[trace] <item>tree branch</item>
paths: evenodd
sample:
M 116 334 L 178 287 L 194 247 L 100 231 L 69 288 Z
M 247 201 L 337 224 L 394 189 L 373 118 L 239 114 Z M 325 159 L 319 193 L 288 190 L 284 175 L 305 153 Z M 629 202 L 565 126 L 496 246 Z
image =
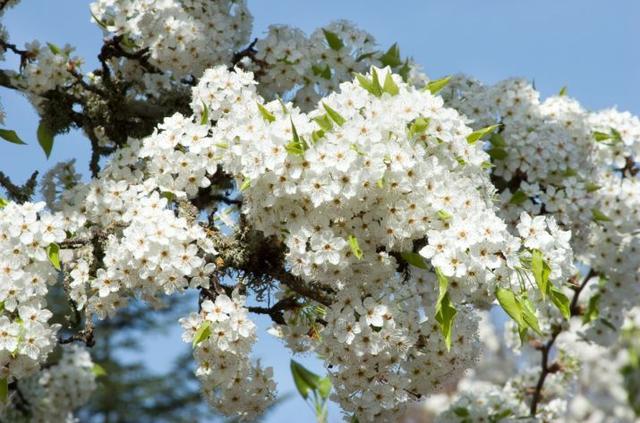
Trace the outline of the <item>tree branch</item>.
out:
M 19 203 L 28 202 L 33 195 L 37 182 L 38 171 L 34 171 L 28 180 L 23 185 L 19 186 L 13 183 L 9 177 L 0 171 L 0 184 L 7 192 L 10 199 Z
M 542 398 L 542 390 L 548 374 L 556 372 L 560 369 L 559 365 L 556 363 L 549 365 L 549 356 L 556 340 L 562 331 L 560 326 L 553 327 L 550 339 L 544 344 L 536 348 L 541 351 L 541 371 L 535 388 L 534 388 L 532 400 L 530 406 L 530 417 L 536 417 L 538 406 Z M 578 316 L 582 313 L 578 306 L 578 300 L 580 295 L 588 283 L 598 273 L 591 269 L 583 280 L 581 284 L 574 287 L 574 294 L 570 304 L 570 317 Z

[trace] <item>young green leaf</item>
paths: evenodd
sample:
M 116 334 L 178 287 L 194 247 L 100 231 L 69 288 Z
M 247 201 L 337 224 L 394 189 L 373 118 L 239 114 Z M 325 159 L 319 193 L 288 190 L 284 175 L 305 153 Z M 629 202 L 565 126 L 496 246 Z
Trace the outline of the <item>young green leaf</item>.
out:
M 421 269 L 428 269 L 428 267 L 424 260 L 422 256 L 417 253 L 408 251 L 410 252 L 403 252 L 401 253 L 401 257 L 409 264 L 413 266 L 417 267 Z
M 552 302 L 558 309 L 564 318 L 568 320 L 571 316 L 570 305 L 570 301 L 568 297 L 564 293 L 554 286 L 550 284 L 549 292 L 549 296 Z
M 92 373 L 97 377 L 106 376 L 107 374 L 106 370 L 100 365 L 98 363 L 94 363 L 93 367 L 92 368 Z
M 446 76 L 448 77 L 440 78 L 442 79 L 433 80 L 428 83 L 427 84 L 425 88 L 434 95 L 441 91 L 441 90 L 447 86 L 450 81 L 452 77 L 450 76 Z
M 502 125 L 500 124 L 495 124 L 478 130 L 473 132 L 467 136 L 467 141 L 469 144 L 473 144 L 477 142 L 479 140 L 493 132 L 496 129 Z
M 585 186 L 587 192 L 589 192 L 589 193 L 597 191 L 603 187 L 599 185 L 592 182 L 588 182 Z
M 331 71 L 331 69 L 328 64 L 325 64 L 324 68 L 318 65 L 312 65 L 312 70 L 313 74 L 327 80 L 330 80 L 332 76 Z
M 0 129 L 0 138 L 12 143 L 21 145 L 25 145 L 27 144 L 23 141 L 21 139 L 14 130 Z
M 523 312 L 522 307 L 516 298 L 515 294 L 510 290 L 504 288 L 498 287 L 495 293 L 498 302 L 505 312 L 521 327 L 526 325 L 523 316 Z
M 0 198 L 0 209 L 1 209 L 5 207 L 10 203 L 5 199 L 1 197 Z
M 61 266 L 59 256 L 59 251 L 60 249 L 57 243 L 51 243 L 46 249 L 47 255 L 50 262 L 54 267 L 55 269 L 59 271 L 61 270 Z
M 598 209 L 593 208 L 595 209 L 590 210 L 592 211 L 592 216 L 594 221 L 599 222 L 611 222 L 611 219 Z
M 521 190 L 517 190 L 512 196 L 510 200 L 509 201 L 511 204 L 520 205 L 524 203 L 529 197 L 522 191 Z
M 457 311 L 450 298 L 448 291 L 448 280 L 437 267 L 435 271 L 439 286 L 439 294 L 435 311 L 435 318 L 439 325 L 441 333 L 444 339 L 447 350 L 450 351 L 452 342 L 452 330 L 454 321 Z
M 409 125 L 408 134 L 409 138 L 412 139 L 417 135 L 424 133 L 428 129 L 430 122 L 429 118 L 418 117 L 412 121 Z
M 539 335 L 543 335 L 542 331 L 541 331 L 537 317 L 535 314 L 535 309 L 533 305 L 529 299 L 525 296 L 517 301 L 521 304 L 522 316 L 525 323 Z
M 342 126 L 345 122 L 346 120 L 335 110 L 329 106 L 325 103 L 323 103 L 323 107 L 325 110 L 327 114 L 338 126 Z
M 590 298 L 588 303 L 587 308 L 583 316 L 582 321 L 583 324 L 587 324 L 592 321 L 597 319 L 599 316 L 599 301 L 601 296 L 599 293 L 594 295 Z
M 558 96 L 566 96 L 568 92 L 567 86 L 563 86 L 558 93 Z
M 50 50 L 54 55 L 61 54 L 63 53 L 62 49 L 53 43 L 47 42 L 47 46 L 48 46 Z
M 490 138 L 489 141 L 493 146 L 494 147 L 500 148 L 504 148 L 508 145 L 507 144 L 503 136 L 499 133 L 493 133 Z
M 296 387 L 303 398 L 307 399 L 310 391 L 315 391 L 320 389 L 320 385 L 322 384 L 320 376 L 310 371 L 294 360 L 290 360 L 290 368 Z M 326 387 L 322 388 L 326 390 Z
M 359 245 L 358 239 L 353 235 L 349 235 L 347 240 L 352 252 L 357 259 L 362 259 L 363 255 L 363 252 Z
M 206 340 L 211 336 L 211 322 L 206 319 L 199 327 L 196 332 L 192 343 L 192 347 L 195 348 L 197 345 Z
M 508 153 L 505 149 L 501 148 L 492 148 L 486 152 L 490 155 L 490 157 L 494 160 L 503 160 L 507 158 L 508 157 Z
M 536 249 L 532 251 L 532 255 L 531 264 L 532 272 L 536 283 L 542 295 L 543 300 L 547 293 L 549 286 L 549 277 L 551 270 L 547 263 L 545 262 L 541 251 Z
M 264 120 L 268 122 L 274 122 L 276 119 L 274 115 L 265 108 L 262 104 L 258 103 L 256 103 L 261 114 Z
M 251 179 L 246 177 L 245 177 L 239 189 L 240 189 L 241 192 L 244 191 L 250 187 L 251 183 Z
M 322 130 L 327 131 L 331 131 L 333 128 L 333 122 L 328 115 L 328 114 L 323 114 L 323 115 L 315 117 L 314 120 Z
M 207 124 L 209 119 L 209 110 L 207 105 L 202 101 L 203 110 L 201 118 L 200 124 L 203 125 Z
M 449 220 L 454 216 L 444 210 L 438 210 L 436 214 L 439 220 L 444 221 L 446 222 L 447 221 Z
M 337 51 L 343 48 L 344 44 L 342 40 L 336 33 L 329 31 L 325 29 L 322 29 L 328 44 L 331 49 Z
M 399 92 L 399 88 L 393 79 L 391 73 L 387 73 L 387 74 L 384 81 L 383 87 L 383 91 L 393 96 L 397 95 Z
M 42 120 L 38 127 L 37 131 L 37 135 L 38 141 L 40 145 L 45 153 L 46 157 L 49 158 L 53 147 L 54 139 L 54 135 L 49 127 Z
M 395 43 L 382 55 L 381 55 L 379 59 L 383 66 L 388 66 L 394 68 L 401 65 L 402 61 L 400 57 L 400 50 L 397 43 Z
M 611 135 L 609 134 L 597 131 L 594 131 L 593 134 L 594 139 L 599 142 L 605 141 L 611 139 Z

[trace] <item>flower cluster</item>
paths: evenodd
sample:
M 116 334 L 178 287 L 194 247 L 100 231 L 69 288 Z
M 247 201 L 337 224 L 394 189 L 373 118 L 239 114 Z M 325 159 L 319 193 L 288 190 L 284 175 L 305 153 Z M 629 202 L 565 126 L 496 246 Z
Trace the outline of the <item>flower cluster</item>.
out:
M 65 221 L 61 215 L 44 212 L 45 202 L 21 204 L 7 203 L 0 211 L 0 248 L 5 252 L 0 260 L 0 379 L 20 379 L 33 373 L 45 360 L 56 344 L 56 334 L 60 325 L 48 323 L 52 314 L 46 307 L 45 297 L 49 286 L 57 281 L 59 265 L 58 246 L 66 237 L 65 230 L 73 230 L 82 224 L 82 218 L 78 217 Z
M 245 305 L 246 298 L 235 290 L 231 297 L 221 293 L 213 300 L 202 301 L 200 313 L 194 313 L 179 320 L 184 329 L 183 340 L 194 344 L 194 354 L 197 364 L 196 374 L 203 385 L 203 393 L 211 405 L 217 410 L 226 415 L 235 415 L 243 420 L 253 420 L 262 413 L 276 398 L 275 384 L 272 379 L 272 368 L 261 368 L 260 363 L 252 364 L 249 355 L 256 340 L 256 326 L 249 318 Z
M 124 48 L 133 51 L 149 48 L 150 56 L 150 63 L 162 71 L 169 72 L 171 76 L 177 80 L 189 75 L 199 76 L 207 68 L 217 64 L 230 62 L 234 53 L 247 43 L 251 30 L 252 18 L 247 9 L 245 1 L 223 0 L 213 2 L 198 0 L 159 0 L 145 1 L 123 0 L 112 1 L 98 0 L 90 5 L 94 18 L 104 31 L 121 37 Z
M 19 422 L 26 421 L 37 423 L 56 422 L 74 422 L 73 412 L 87 402 L 96 388 L 96 376 L 94 370 L 94 364 L 88 351 L 81 347 L 75 345 L 62 348 L 62 356 L 57 363 L 43 370 L 37 374 L 19 383 L 19 389 L 22 401 L 29 405 L 31 414 L 28 420 L 19 411 L 11 409 L 5 411 L 5 417 L 9 421 Z

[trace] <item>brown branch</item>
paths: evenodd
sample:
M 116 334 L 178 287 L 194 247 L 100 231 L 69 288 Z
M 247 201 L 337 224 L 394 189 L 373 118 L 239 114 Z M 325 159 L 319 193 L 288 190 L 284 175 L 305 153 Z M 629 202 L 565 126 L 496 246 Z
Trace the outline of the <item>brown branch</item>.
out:
M 21 186 L 14 184 L 9 177 L 0 171 L 0 184 L 7 192 L 10 199 L 19 203 L 28 202 L 33 195 L 37 182 L 38 171 L 34 171 L 28 180 Z
M 76 342 L 80 342 L 84 343 L 88 347 L 92 347 L 95 345 L 94 330 L 94 325 L 90 320 L 85 324 L 85 328 L 77 333 L 70 336 L 66 338 L 60 338 L 58 342 L 62 345 L 71 343 Z
M 542 397 L 542 390 L 548 374 L 556 372 L 561 368 L 558 363 L 549 364 L 549 359 L 551 351 L 557 338 L 563 330 L 558 326 L 553 326 L 550 339 L 544 344 L 535 348 L 541 351 L 541 371 L 536 386 L 533 391 L 533 395 L 530 407 L 530 417 L 536 417 L 538 407 Z M 580 285 L 574 286 L 574 293 L 570 305 L 570 317 L 579 316 L 581 312 L 578 306 L 578 300 L 580 295 L 588 283 L 598 273 L 591 269 Z

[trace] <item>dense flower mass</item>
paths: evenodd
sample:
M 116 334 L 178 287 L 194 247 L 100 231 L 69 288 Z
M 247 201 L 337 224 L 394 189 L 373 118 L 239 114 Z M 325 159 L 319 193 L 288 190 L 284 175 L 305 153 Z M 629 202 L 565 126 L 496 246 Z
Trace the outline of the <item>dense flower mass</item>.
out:
M 326 364 L 327 379 L 293 366 L 295 384 L 305 400 L 331 397 L 350 421 L 399 421 L 417 411 L 441 422 L 509 421 L 634 421 L 640 414 L 640 347 L 637 342 L 640 289 L 640 118 L 614 109 L 591 113 L 564 92 L 543 100 L 530 82 L 513 78 L 488 87 L 466 75 L 432 81 L 394 45 L 380 51 L 372 35 L 346 21 L 333 22 L 309 34 L 287 25 L 270 26 L 265 36 L 249 43 L 252 19 L 245 1 L 145 0 L 98 0 L 91 5 L 92 19 L 107 37 L 99 56 L 102 68 L 84 75 L 71 46 L 34 43 L 10 50 L 23 56 L 20 71 L 7 75 L 11 87 L 25 93 L 43 116 L 38 139 L 49 154 L 53 135 L 77 125 L 92 143 L 91 180 L 84 183 L 71 162 L 57 164 L 40 182 L 44 202 L 32 203 L 19 186 L 7 189 L 12 201 L 0 199 L 0 353 L 0 399 L 6 406 L 1 417 L 20 422 L 26 403 L 34 421 L 69 421 L 96 386 L 96 370 L 86 349 L 57 346 L 93 336 L 93 322 L 114 317 L 135 298 L 161 308 L 167 296 L 198 291 L 193 312 L 180 319 L 184 341 L 190 343 L 204 397 L 219 413 L 253 422 L 278 399 L 272 368 L 260 362 L 252 350 L 260 334 L 251 314 L 267 314 L 274 322 L 268 333 L 277 336 L 293 353 L 314 353 Z M 61 290 L 86 326 L 82 332 L 64 341 L 47 300 Z M 4 131 L 1 138 L 19 144 L 14 132 Z M 493 325 L 491 317 L 508 316 L 506 325 Z M 324 417 L 321 405 L 315 407 L 320 422 Z

